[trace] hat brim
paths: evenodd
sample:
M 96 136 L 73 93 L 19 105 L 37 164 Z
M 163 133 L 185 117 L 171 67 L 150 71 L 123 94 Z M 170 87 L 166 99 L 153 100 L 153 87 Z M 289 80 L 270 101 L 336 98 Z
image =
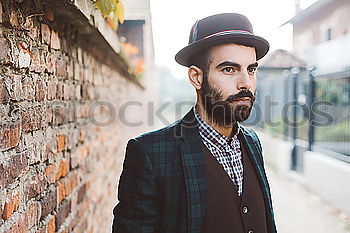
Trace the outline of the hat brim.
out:
M 223 35 L 207 38 L 202 39 L 190 44 L 179 51 L 175 56 L 175 60 L 180 64 L 188 67 L 192 64 L 190 59 L 194 54 L 199 52 L 205 49 L 216 45 L 228 43 L 234 43 L 254 47 L 256 52 L 256 59 L 258 60 L 265 56 L 269 50 L 269 45 L 268 41 L 261 37 L 249 34 L 231 34 L 227 35 Z

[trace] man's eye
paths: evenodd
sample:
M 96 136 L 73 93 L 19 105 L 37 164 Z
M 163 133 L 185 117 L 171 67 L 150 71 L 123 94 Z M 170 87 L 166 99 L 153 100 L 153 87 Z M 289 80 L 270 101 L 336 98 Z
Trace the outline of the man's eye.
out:
M 257 68 L 248 68 L 248 72 L 252 74 L 254 74 L 256 72 Z
M 227 67 L 223 69 L 224 72 L 229 73 L 235 72 L 233 71 L 235 70 L 231 67 Z

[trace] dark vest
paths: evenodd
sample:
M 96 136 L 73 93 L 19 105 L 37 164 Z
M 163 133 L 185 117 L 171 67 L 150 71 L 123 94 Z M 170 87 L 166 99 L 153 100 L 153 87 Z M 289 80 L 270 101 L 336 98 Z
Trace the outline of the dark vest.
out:
M 203 143 L 202 147 L 205 153 L 204 154 L 208 187 L 207 212 L 202 227 L 202 233 L 246 233 L 250 232 L 255 233 L 267 233 L 266 215 L 263 196 L 260 185 L 253 166 L 249 157 L 247 148 L 240 139 L 243 162 L 243 170 L 244 174 L 243 183 L 243 193 L 241 197 L 237 195 L 238 188 L 231 180 L 223 168 Z

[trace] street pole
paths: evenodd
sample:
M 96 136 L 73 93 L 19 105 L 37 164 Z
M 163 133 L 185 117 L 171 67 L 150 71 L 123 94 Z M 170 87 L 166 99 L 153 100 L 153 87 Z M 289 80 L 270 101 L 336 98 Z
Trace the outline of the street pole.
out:
M 308 99 L 309 115 L 309 119 L 308 138 L 308 150 L 311 151 L 312 149 L 312 145 L 314 144 L 315 138 L 315 128 L 313 124 L 315 117 L 315 115 L 313 111 L 312 106 L 315 101 L 316 82 L 315 81 L 315 67 L 310 67 L 308 68 L 309 74 L 309 86 Z
M 293 170 L 297 170 L 297 147 L 296 143 L 297 135 L 297 110 L 298 90 L 297 92 L 298 84 L 298 75 L 300 71 L 300 69 L 296 67 L 291 69 L 293 85 L 292 88 L 293 88 L 292 93 L 292 97 L 294 104 L 293 103 L 292 122 L 292 138 L 293 142 L 292 157 L 292 164 L 291 169 Z
M 289 101 L 289 83 L 290 71 L 288 70 L 284 70 L 282 73 L 284 80 L 284 104 L 287 104 Z M 287 123 L 288 121 L 288 115 L 286 114 L 283 119 L 283 131 L 284 139 L 287 141 L 289 137 L 289 127 Z

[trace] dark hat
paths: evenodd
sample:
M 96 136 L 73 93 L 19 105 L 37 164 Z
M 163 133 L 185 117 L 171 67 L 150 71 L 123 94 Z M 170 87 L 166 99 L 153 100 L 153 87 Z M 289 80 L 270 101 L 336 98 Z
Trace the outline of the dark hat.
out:
M 191 56 L 206 48 L 208 48 L 215 45 L 227 43 L 234 43 L 254 47 L 256 52 L 256 59 L 258 60 L 265 56 L 269 49 L 269 43 L 264 38 L 254 35 L 252 26 L 248 18 L 240 14 L 234 13 L 225 13 L 214 15 L 196 21 L 191 30 L 189 40 L 189 44 L 178 52 L 175 57 L 175 60 L 180 64 L 188 67 L 192 64 L 190 60 Z

